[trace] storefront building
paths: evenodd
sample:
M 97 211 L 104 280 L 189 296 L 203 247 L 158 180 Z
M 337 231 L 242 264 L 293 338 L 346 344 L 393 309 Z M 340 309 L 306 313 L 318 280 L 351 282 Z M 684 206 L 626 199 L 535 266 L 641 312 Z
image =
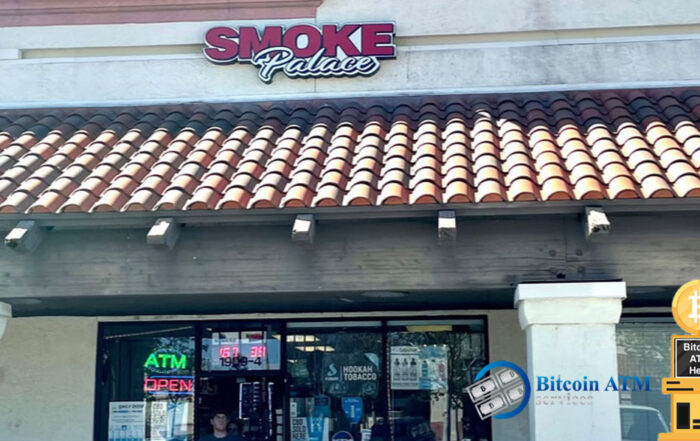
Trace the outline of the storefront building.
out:
M 220 409 L 231 417 L 231 426 L 249 441 L 441 441 L 650 440 L 669 429 L 670 399 L 661 393 L 661 378 L 670 374 L 669 336 L 680 332 L 669 314 L 673 291 L 699 274 L 700 118 L 700 11 L 685 2 L 602 2 L 510 1 L 503 3 L 332 0 L 123 2 L 107 8 L 102 2 L 36 1 L 0 5 L 0 230 L 6 242 L 0 251 L 0 440 L 193 441 L 211 432 L 210 418 Z M 485 366 L 503 360 L 524 368 L 532 389 L 526 409 L 509 419 L 481 418 L 468 392 Z M 588 391 L 591 381 L 616 380 L 615 390 Z M 587 389 L 561 389 L 561 380 Z

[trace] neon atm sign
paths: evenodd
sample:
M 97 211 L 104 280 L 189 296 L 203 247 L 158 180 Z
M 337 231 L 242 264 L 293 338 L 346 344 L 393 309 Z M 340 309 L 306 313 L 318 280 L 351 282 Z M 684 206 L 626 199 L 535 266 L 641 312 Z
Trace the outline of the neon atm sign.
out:
M 217 64 L 248 63 L 257 66 L 259 79 L 269 84 L 276 72 L 282 72 L 290 78 L 307 78 L 369 76 L 373 75 L 380 69 L 380 59 L 392 59 L 396 57 L 396 47 L 394 43 L 395 24 L 390 22 L 339 25 L 331 24 L 319 26 L 307 24 L 296 25 L 286 29 L 281 26 L 269 26 L 259 30 L 254 27 L 229 27 L 221 26 L 210 29 L 205 36 L 204 56 L 210 61 Z
M 144 368 L 153 372 L 162 373 L 171 373 L 180 370 L 187 369 L 187 356 L 179 351 L 162 350 L 162 349 L 151 353 L 144 364 Z

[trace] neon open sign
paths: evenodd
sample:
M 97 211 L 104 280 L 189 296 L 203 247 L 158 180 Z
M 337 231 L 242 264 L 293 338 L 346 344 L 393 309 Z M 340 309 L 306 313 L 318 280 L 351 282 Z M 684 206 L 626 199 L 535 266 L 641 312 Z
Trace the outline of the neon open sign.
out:
M 190 376 L 154 376 L 145 378 L 144 383 L 144 391 L 152 395 L 189 395 L 193 394 L 194 377 Z
M 281 26 L 268 26 L 261 30 L 254 27 L 240 27 L 236 28 L 221 26 L 210 29 L 205 36 L 204 56 L 210 61 L 217 64 L 249 63 L 259 67 L 258 77 L 266 83 L 271 82 L 275 73 L 282 72 L 289 77 L 294 78 L 371 76 L 380 69 L 380 59 L 396 58 L 396 47 L 394 43 L 395 23 L 386 22 L 381 23 L 346 24 L 341 26 L 333 24 L 318 26 L 307 24 L 296 25 L 286 29 Z

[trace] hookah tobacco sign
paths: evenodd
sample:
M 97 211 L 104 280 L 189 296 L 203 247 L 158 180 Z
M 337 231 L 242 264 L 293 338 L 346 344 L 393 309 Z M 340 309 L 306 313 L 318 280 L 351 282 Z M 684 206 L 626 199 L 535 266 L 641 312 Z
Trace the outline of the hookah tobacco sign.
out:
M 254 27 L 232 27 L 220 26 L 210 29 L 205 36 L 204 56 L 211 62 L 218 64 L 249 63 L 259 68 L 258 75 L 263 82 L 270 83 L 277 72 L 282 72 L 290 78 L 308 78 L 370 76 L 379 71 L 381 59 L 392 59 L 396 57 L 396 47 L 394 43 L 395 24 L 388 22 L 376 23 L 346 24 L 342 25 L 330 24 L 319 26 L 307 24 L 296 25 L 285 29 L 281 26 L 268 26 L 260 30 Z

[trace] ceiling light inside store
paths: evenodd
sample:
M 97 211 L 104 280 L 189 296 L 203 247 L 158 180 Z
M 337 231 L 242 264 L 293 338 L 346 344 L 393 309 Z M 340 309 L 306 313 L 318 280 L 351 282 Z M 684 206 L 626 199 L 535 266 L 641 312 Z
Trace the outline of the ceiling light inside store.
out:
M 288 335 L 287 337 L 287 341 L 289 342 L 302 343 L 316 343 L 320 341 L 321 340 L 317 337 L 313 335 Z
M 318 351 L 323 352 L 333 352 L 336 350 L 331 346 L 297 346 L 296 349 L 297 349 L 304 352 L 314 352 Z

